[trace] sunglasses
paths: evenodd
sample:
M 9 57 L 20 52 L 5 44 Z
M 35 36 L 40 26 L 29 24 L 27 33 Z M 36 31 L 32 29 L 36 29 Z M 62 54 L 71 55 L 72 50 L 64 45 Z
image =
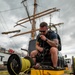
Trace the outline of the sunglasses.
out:
M 39 31 L 42 32 L 46 32 L 44 31 Z

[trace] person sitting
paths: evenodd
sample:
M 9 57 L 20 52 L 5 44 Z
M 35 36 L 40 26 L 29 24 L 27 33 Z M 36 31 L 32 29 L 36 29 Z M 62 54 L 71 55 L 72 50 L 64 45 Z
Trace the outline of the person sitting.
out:
M 37 35 L 36 42 L 36 50 L 33 50 L 30 54 L 30 55 L 32 58 L 35 64 L 36 62 L 37 64 L 36 60 L 36 56 L 42 53 L 45 49 L 45 47 L 47 51 L 48 49 L 47 54 L 50 56 L 53 66 L 54 69 L 57 68 L 58 56 L 58 46 L 59 44 L 56 33 L 53 31 L 48 30 L 48 24 L 46 22 L 42 22 L 41 24 L 40 22 L 40 27 L 39 32 L 41 32 Z

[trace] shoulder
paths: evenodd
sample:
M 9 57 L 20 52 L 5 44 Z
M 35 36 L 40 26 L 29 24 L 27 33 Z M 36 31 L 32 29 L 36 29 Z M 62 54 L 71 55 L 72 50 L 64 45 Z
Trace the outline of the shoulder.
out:
M 50 30 L 48 32 L 48 36 L 52 39 L 57 39 L 57 35 L 54 31 Z

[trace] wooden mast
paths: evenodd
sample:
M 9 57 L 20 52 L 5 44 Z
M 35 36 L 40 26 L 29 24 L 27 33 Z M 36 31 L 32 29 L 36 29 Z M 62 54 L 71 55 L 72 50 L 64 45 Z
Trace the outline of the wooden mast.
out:
M 32 40 L 35 39 L 36 31 L 40 30 L 38 29 L 36 29 L 36 23 L 35 19 L 39 18 L 40 17 L 44 16 L 48 14 L 50 14 L 56 11 L 59 11 L 61 9 L 56 9 L 56 7 L 54 8 L 49 9 L 42 12 L 36 14 L 37 4 L 36 0 L 34 0 L 34 4 L 33 15 L 30 16 L 28 15 L 29 17 L 21 19 L 22 20 L 17 21 L 15 26 L 13 27 L 19 26 L 17 25 L 22 26 L 24 25 L 20 25 L 25 23 L 31 21 L 32 27 L 33 28 L 29 31 L 16 34 L 10 37 L 14 37 L 26 34 L 31 33 L 31 38 Z M 58 26 L 64 23 L 59 23 L 57 24 L 51 24 L 53 25 L 48 27 L 50 28 L 51 27 Z M 21 2 L 27 1 L 25 0 Z M 28 11 L 26 12 L 28 13 Z
M 35 27 L 36 24 L 35 17 L 37 5 L 36 0 L 34 0 L 34 9 L 33 16 L 32 25 L 32 29 L 33 31 L 36 30 L 36 25 Z M 36 32 L 31 32 L 31 39 L 33 40 L 35 37 Z

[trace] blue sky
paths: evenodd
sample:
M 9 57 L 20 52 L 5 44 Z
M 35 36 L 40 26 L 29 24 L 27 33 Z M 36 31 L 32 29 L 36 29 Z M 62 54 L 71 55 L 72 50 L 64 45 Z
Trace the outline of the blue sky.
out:
M 1 34 L 2 32 L 14 30 L 20 29 L 22 31 L 20 32 L 25 32 L 31 30 L 31 24 L 29 23 L 22 24 L 28 28 L 19 27 L 21 26 L 14 27 L 14 26 L 18 20 L 23 19 L 21 18 L 26 18 L 27 16 L 26 10 L 25 9 L 22 3 L 21 4 L 22 0 L 0 0 L 0 45 L 5 48 L 7 49 L 11 48 L 17 51 L 20 51 L 21 48 L 26 48 L 26 49 L 28 48 L 28 44 L 31 37 L 31 35 L 29 34 L 21 35 L 23 36 L 18 36 L 13 38 L 9 38 L 9 37 L 15 34 L 3 35 Z M 37 4 L 38 4 L 36 13 L 52 8 L 57 7 L 55 8 L 60 9 L 60 12 L 58 12 L 52 13 L 52 18 L 51 22 L 55 24 L 57 23 L 64 22 L 64 24 L 59 27 L 58 28 L 58 32 L 61 38 L 62 44 L 62 49 L 61 53 L 64 55 L 67 54 L 69 58 L 70 57 L 74 55 L 75 55 L 75 39 L 74 41 L 75 35 L 75 11 L 74 13 L 75 9 L 75 0 L 37 0 Z M 39 23 L 43 21 L 46 21 L 48 24 L 50 21 L 50 17 L 48 14 L 47 16 L 40 18 L 37 20 L 36 21 L 36 25 L 37 29 L 39 27 Z M 33 12 L 33 1 L 35 0 L 27 0 L 27 4 L 29 13 L 31 16 Z

